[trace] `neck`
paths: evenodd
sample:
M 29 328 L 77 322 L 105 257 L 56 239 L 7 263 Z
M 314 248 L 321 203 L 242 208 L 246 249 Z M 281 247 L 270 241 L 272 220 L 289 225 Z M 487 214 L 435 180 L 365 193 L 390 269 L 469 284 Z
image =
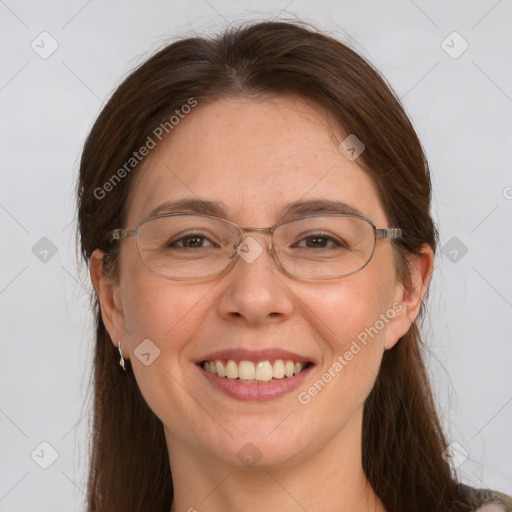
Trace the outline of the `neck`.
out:
M 348 426 L 321 448 L 317 446 L 312 448 L 311 453 L 300 459 L 298 455 L 291 460 L 278 466 L 266 466 L 261 463 L 249 468 L 234 467 L 221 462 L 215 457 L 210 458 L 183 444 L 182 440 L 174 439 L 172 433 L 166 431 L 174 485 L 174 499 L 170 512 L 223 512 L 227 510 L 243 510 L 247 512 L 260 512 L 264 510 L 279 510 L 283 512 L 297 512 L 301 511 L 316 512 L 386 512 L 367 480 L 362 467 L 361 454 L 361 421 L 353 426 Z

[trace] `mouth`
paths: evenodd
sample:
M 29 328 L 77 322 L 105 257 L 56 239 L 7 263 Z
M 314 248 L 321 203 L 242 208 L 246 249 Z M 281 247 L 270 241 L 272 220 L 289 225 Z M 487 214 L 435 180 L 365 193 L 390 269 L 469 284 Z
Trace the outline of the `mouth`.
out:
M 195 361 L 196 366 L 207 382 L 207 389 L 218 391 L 231 398 L 242 401 L 265 401 L 277 399 L 287 396 L 302 385 L 317 365 L 310 357 L 306 357 L 293 352 L 276 348 L 253 350 L 238 348 L 217 351 L 206 355 Z
M 242 359 L 238 360 L 232 359 L 214 359 L 202 361 L 197 364 L 205 371 L 216 376 L 250 384 L 265 384 L 291 378 L 300 374 L 314 364 L 309 361 L 296 361 L 292 359 L 266 359 L 255 361 Z

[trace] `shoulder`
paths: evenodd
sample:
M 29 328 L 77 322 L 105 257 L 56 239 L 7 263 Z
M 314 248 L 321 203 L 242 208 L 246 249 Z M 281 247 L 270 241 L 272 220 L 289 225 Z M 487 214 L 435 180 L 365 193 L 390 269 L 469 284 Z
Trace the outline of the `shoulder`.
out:
M 460 487 L 461 494 L 464 495 L 464 500 L 470 507 L 471 512 L 512 512 L 512 497 L 500 492 L 487 489 L 477 489 L 462 484 Z

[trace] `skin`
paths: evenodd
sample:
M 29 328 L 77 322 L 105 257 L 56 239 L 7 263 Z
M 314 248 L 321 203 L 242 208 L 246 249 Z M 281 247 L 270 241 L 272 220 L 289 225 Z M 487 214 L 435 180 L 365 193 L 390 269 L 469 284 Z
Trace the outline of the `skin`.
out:
M 145 400 L 164 425 L 175 490 L 171 512 L 243 510 L 249 512 L 268 510 L 297 511 L 381 511 L 385 509 L 367 482 L 361 464 L 361 438 L 363 403 L 373 386 L 384 351 L 393 347 L 417 316 L 432 271 L 433 255 L 427 244 L 412 264 L 412 287 L 406 290 L 397 279 L 390 240 L 378 240 L 371 262 L 359 272 L 339 279 L 314 281 L 297 279 L 282 273 L 267 251 L 250 264 L 240 258 L 228 273 L 213 278 L 184 282 L 163 279 L 150 273 L 140 261 L 134 239 L 122 240 L 119 280 L 104 275 L 101 250 L 95 251 L 91 261 L 91 277 L 101 302 L 103 319 L 115 346 L 121 340 L 124 358 L 131 358 L 134 374 Z M 327 114 L 307 100 L 291 97 L 278 97 L 266 100 L 224 99 L 198 105 L 147 158 L 134 184 L 128 206 L 127 226 L 131 228 L 164 201 L 196 196 L 226 204 L 228 219 L 242 226 L 267 227 L 279 221 L 278 212 L 286 204 L 303 199 L 321 198 L 343 201 L 359 209 L 379 227 L 390 227 L 373 181 L 368 174 L 339 151 L 329 135 Z M 307 390 L 347 350 L 359 333 L 376 322 L 396 302 L 403 308 L 306 406 L 299 403 L 295 391 L 278 399 L 259 403 L 238 401 L 217 391 L 199 374 L 194 361 L 213 350 L 229 348 L 259 349 L 277 347 L 307 356 L 316 365 L 299 391 Z M 145 366 L 132 354 L 141 341 L 148 338 L 162 351 L 151 366 Z M 236 453 L 248 442 L 255 444 L 262 457 L 253 467 L 245 468 Z M 269 243 L 264 234 L 252 234 L 264 248 Z

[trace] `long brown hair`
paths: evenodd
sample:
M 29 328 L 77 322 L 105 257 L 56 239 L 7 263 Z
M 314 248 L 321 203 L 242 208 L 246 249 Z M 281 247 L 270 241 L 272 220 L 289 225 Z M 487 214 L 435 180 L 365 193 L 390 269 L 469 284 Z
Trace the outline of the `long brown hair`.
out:
M 186 38 L 166 46 L 130 74 L 117 89 L 95 122 L 83 149 L 78 187 L 79 231 L 83 258 L 87 261 L 97 247 L 106 253 L 106 272 L 115 273 L 118 252 L 104 237 L 110 230 L 124 226 L 127 198 L 137 167 L 127 170 L 126 163 L 154 131 L 192 98 L 197 102 L 241 95 L 252 97 L 295 94 L 312 100 L 327 110 L 346 133 L 355 134 L 367 147 L 357 161 L 376 182 L 390 223 L 403 229 L 405 238 L 393 243 L 398 274 L 404 284 L 408 285 L 408 257 L 418 253 L 423 242 L 436 249 L 437 233 L 430 214 L 431 186 L 428 165 L 420 142 L 398 99 L 374 68 L 346 45 L 302 23 L 258 22 L 231 28 L 216 38 Z M 375 385 L 364 406 L 363 447 L 363 466 L 369 482 L 389 512 L 467 510 L 456 498 L 460 488 L 442 456 L 446 443 L 434 405 L 422 354 L 423 348 L 416 323 L 394 347 L 385 353 Z M 173 493 L 171 473 L 162 425 L 141 396 L 129 362 L 125 374 L 118 365 L 118 355 L 102 321 L 97 298 L 93 296 L 96 319 L 96 340 L 94 366 L 94 417 L 88 490 L 88 512 L 169 511 Z M 111 180 L 116 173 L 123 179 Z

